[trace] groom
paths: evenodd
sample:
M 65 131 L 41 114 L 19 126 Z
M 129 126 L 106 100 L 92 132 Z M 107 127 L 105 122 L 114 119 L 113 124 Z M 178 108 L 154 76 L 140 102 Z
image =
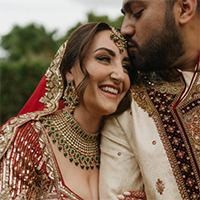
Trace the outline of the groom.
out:
M 100 190 L 100 199 L 103 200 L 107 199 L 112 200 L 117 199 L 117 195 L 127 190 L 144 190 L 148 200 L 186 200 L 191 199 L 196 200 L 200 200 L 200 68 L 199 64 L 200 60 L 200 0 L 123 0 L 122 12 L 124 16 L 121 31 L 128 41 L 128 51 L 132 61 L 134 69 L 137 71 L 137 80 L 135 77 L 135 72 L 129 73 L 135 81 L 131 88 L 133 99 L 131 108 L 121 115 L 108 119 L 102 132 L 101 149 Z

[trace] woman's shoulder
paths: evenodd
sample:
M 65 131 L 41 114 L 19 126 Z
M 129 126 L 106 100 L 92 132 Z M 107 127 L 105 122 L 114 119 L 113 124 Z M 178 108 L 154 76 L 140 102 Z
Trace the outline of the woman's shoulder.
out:
M 20 116 L 19 116 L 12 118 L 7 122 L 0 128 L 0 159 L 1 159 L 15 138 L 24 138 L 23 135 L 29 134 L 33 135 L 31 136 L 37 135 L 36 125 L 34 124 L 38 123 L 38 120 L 32 120 L 24 119 Z

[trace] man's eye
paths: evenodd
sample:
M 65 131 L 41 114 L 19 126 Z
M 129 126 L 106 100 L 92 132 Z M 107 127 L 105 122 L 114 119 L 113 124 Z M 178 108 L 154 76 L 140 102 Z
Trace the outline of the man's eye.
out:
M 121 9 L 121 12 L 124 16 L 125 14 L 125 13 L 123 9 Z
M 136 18 L 140 18 L 142 14 L 142 13 L 144 10 L 143 8 L 142 10 L 138 12 L 135 14 L 133 14 L 133 17 Z
M 100 56 L 95 58 L 98 60 L 103 61 L 110 62 L 111 59 L 109 57 L 105 56 Z

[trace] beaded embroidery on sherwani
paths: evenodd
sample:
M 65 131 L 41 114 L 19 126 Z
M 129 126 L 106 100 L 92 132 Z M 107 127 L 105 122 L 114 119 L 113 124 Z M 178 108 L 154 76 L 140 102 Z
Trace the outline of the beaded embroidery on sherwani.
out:
M 199 91 L 200 75 L 198 74 L 188 97 L 185 99 L 183 104 L 178 105 L 178 112 L 172 108 L 178 100 L 184 89 L 184 83 L 181 76 L 174 82 L 169 82 L 157 83 L 148 80 L 148 76 L 146 74 L 140 73 L 139 81 L 131 88 L 134 100 L 137 102 L 139 106 L 145 110 L 154 120 L 159 134 L 167 155 L 181 195 L 184 200 L 192 199 L 194 200 L 200 198 L 200 180 L 199 175 L 200 165 L 199 146 L 200 148 L 199 137 L 200 130 L 199 123 L 199 110 L 200 106 Z M 175 70 L 174 73 L 178 73 Z
M 184 102 L 182 102 L 178 105 L 177 109 L 178 115 L 179 115 L 187 134 L 188 139 L 190 142 L 191 147 L 187 147 L 193 149 L 193 155 L 195 159 L 196 163 L 193 163 L 194 167 L 197 166 L 200 168 L 200 73 L 196 74 L 196 78 L 192 88 L 187 95 L 184 100 Z M 195 171 L 198 181 L 200 181 L 200 173 L 199 173 Z M 188 172 L 186 165 L 185 167 L 184 165 L 184 170 Z

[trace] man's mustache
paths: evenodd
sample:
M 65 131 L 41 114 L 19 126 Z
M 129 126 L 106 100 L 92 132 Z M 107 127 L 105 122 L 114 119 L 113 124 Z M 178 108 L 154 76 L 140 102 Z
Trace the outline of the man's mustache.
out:
M 127 39 L 127 42 L 128 48 L 132 48 L 133 47 L 139 49 L 139 47 L 138 43 L 134 40 Z

